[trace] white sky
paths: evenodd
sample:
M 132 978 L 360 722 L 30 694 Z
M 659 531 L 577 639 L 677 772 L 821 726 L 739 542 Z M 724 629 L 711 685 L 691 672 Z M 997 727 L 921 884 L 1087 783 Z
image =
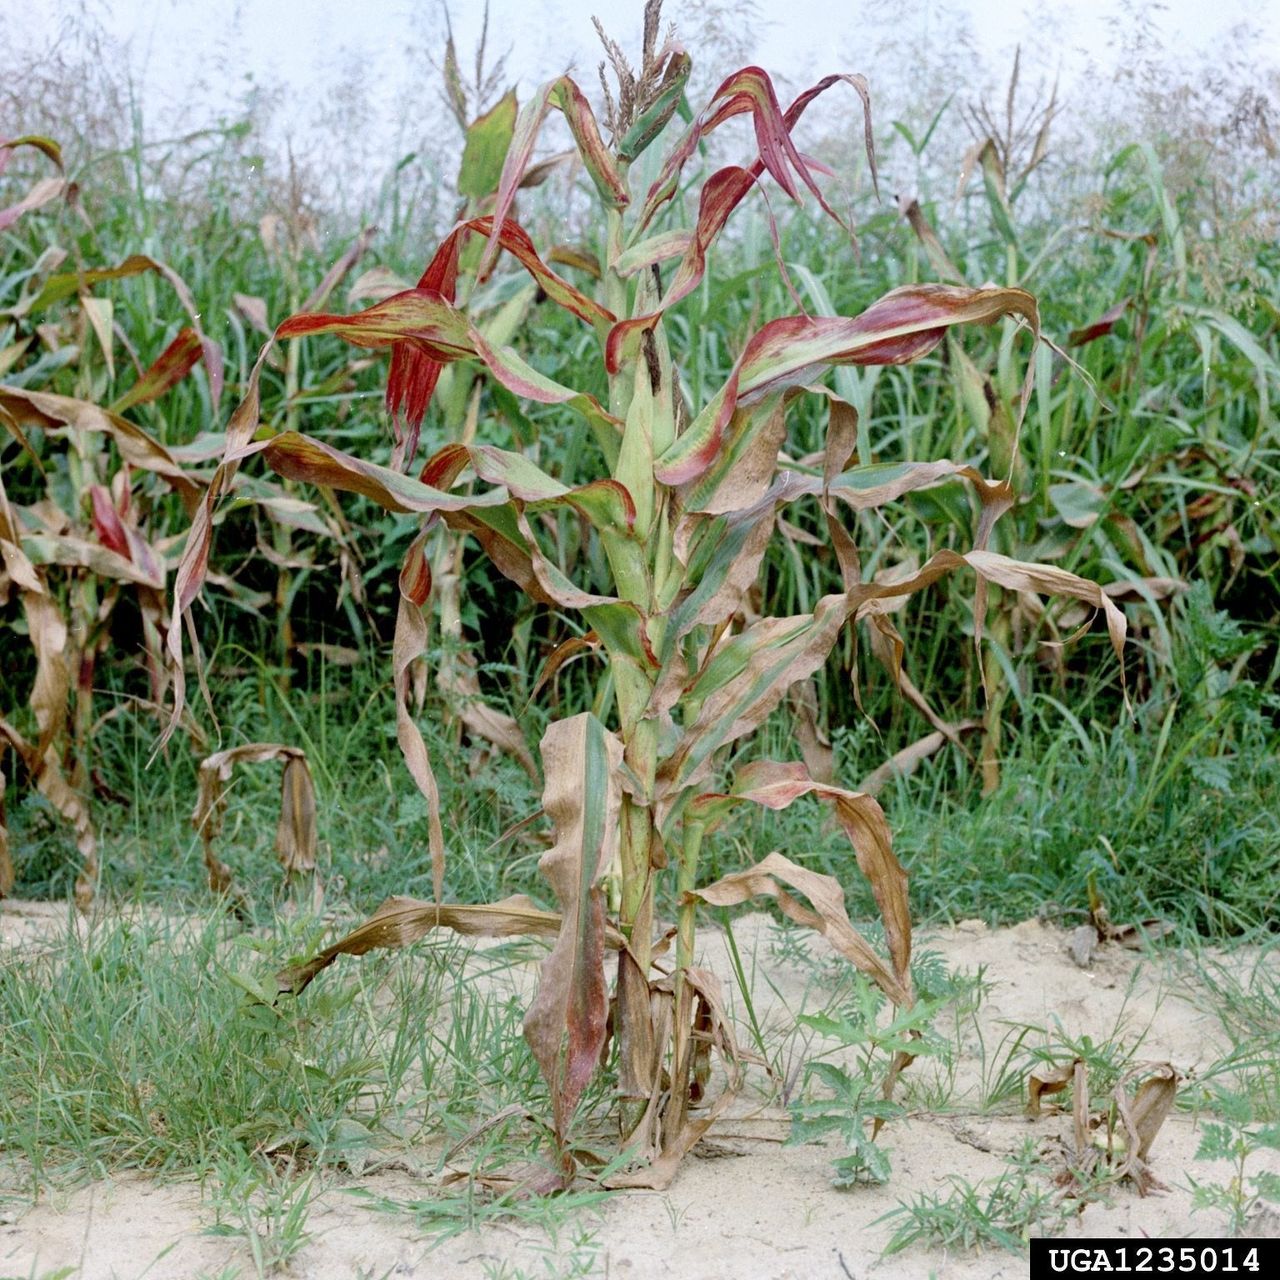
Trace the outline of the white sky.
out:
M 42 48 L 84 12 L 129 48 L 129 65 L 139 92 L 147 131 L 182 132 L 212 125 L 219 113 L 232 120 L 250 85 L 277 91 L 268 134 L 276 143 L 284 136 L 342 176 L 343 189 L 354 194 L 407 151 L 419 149 L 437 124 L 452 141 L 457 131 L 438 105 L 439 76 L 426 54 L 438 58 L 444 47 L 443 0 L 0 0 L 0 31 L 18 47 Z M 943 91 L 974 99 L 1004 89 L 1015 43 L 1023 46 L 1024 85 L 1060 77 L 1067 107 L 1108 91 L 1117 72 L 1120 43 L 1139 21 L 1156 22 L 1163 49 L 1184 63 L 1214 63 L 1234 26 L 1251 25 L 1250 60 L 1280 69 L 1280 0 L 667 0 L 667 17 L 689 34 L 695 62 L 694 98 L 700 101 L 713 85 L 701 63 L 739 53 L 779 77 L 782 97 L 833 70 L 866 73 L 882 126 L 891 100 L 921 103 L 930 97 L 894 80 L 893 63 L 876 52 L 886 39 L 925 53 L 920 66 L 947 68 Z M 638 45 L 643 0 L 490 0 L 490 50 L 508 54 L 507 83 L 514 79 L 522 101 L 533 87 L 573 66 L 589 97 L 597 97 L 595 67 L 601 57 L 590 19 L 595 12 L 629 53 Z M 754 38 L 744 51 L 698 47 L 699 12 L 711 8 L 731 16 L 745 8 Z M 456 43 L 465 67 L 478 40 L 484 0 L 448 0 Z M 969 27 L 985 79 L 970 74 L 969 55 L 956 41 L 957 22 Z M 363 121 L 360 155 L 349 151 L 352 119 Z M 407 109 L 402 87 L 417 80 L 416 106 Z M 366 101 L 354 112 L 343 113 L 352 95 Z
M 15 40 L 48 38 L 60 17 L 86 6 L 114 35 L 132 41 L 138 68 L 157 105 L 179 99 L 185 85 L 209 76 L 214 54 L 230 55 L 261 84 L 282 81 L 299 91 L 319 82 L 324 69 L 364 62 L 372 68 L 401 68 L 403 47 L 443 32 L 440 0 L 0 0 L 0 29 Z M 895 28 L 916 40 L 928 39 L 942 9 L 967 14 L 981 52 L 997 58 L 1016 42 L 1048 44 L 1047 58 L 1060 57 L 1067 77 L 1091 55 L 1106 71 L 1114 69 L 1107 47 L 1122 7 L 1118 0 L 1043 0 L 1020 7 L 1002 0 L 900 0 L 889 10 L 885 0 L 757 0 L 757 62 L 792 78 L 835 70 L 860 70 L 874 76 L 874 66 L 827 66 L 833 58 L 856 57 L 862 16 L 879 14 L 881 35 L 886 12 Z M 641 0 L 491 0 L 491 37 L 498 50 L 513 49 L 508 64 L 525 89 L 576 62 L 581 72 L 591 71 L 600 55 L 589 20 L 597 12 L 626 48 L 638 30 Z M 1179 53 L 1211 53 L 1225 30 L 1247 19 L 1260 29 L 1259 55 L 1280 66 L 1280 1 L 1265 0 L 1168 0 L 1141 6 L 1157 16 L 1167 47 Z M 479 34 L 482 0 L 451 0 L 450 9 L 459 50 L 465 55 Z M 680 0 L 668 0 L 668 16 L 680 21 Z

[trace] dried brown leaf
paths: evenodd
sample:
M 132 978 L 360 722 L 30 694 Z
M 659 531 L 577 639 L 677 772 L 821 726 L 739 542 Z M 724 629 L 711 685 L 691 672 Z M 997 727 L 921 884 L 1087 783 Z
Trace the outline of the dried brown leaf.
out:
M 316 845 L 316 808 L 314 787 L 305 754 L 300 748 L 271 743 L 250 743 L 220 751 L 205 758 L 199 766 L 197 800 L 191 819 L 193 827 L 201 838 L 211 892 L 235 894 L 232 870 L 214 854 L 214 844 L 221 832 L 226 808 L 226 789 L 236 765 L 283 761 L 281 811 L 277 827 L 276 847 L 286 874 L 314 870 Z
M 544 777 L 543 808 L 555 827 L 555 844 L 541 858 L 539 868 L 551 884 L 562 907 L 562 924 L 552 951 L 543 963 L 538 993 L 525 1018 L 524 1033 L 551 1091 L 556 1135 L 562 1142 L 583 1091 L 597 1067 L 606 1035 L 608 996 L 604 969 L 605 921 L 603 897 L 598 882 L 614 862 L 618 847 L 622 742 L 593 716 L 585 713 L 550 724 L 541 742 Z
M 562 926 L 561 914 L 540 909 L 525 895 L 515 895 L 495 903 L 474 905 L 430 902 L 402 896 L 389 897 L 368 920 L 305 963 L 281 970 L 276 977 L 279 993 L 299 995 L 317 975 L 342 955 L 360 956 L 374 949 L 399 949 L 412 944 L 439 927 L 470 937 L 557 936 Z M 606 944 L 616 948 L 622 941 L 616 933 L 606 937 Z
M 1055 1067 L 1043 1065 L 1032 1070 L 1027 1077 L 1028 1099 L 1025 1112 L 1029 1119 L 1039 1118 L 1043 1110 L 1043 1100 L 1066 1089 L 1075 1080 L 1076 1066 L 1080 1059 L 1074 1059 L 1063 1066 Z
M 697 900 L 718 906 L 736 905 L 759 896 L 774 898 L 785 916 L 822 934 L 837 951 L 876 982 L 897 1005 L 910 1008 L 914 1001 L 909 972 L 887 964 L 854 928 L 847 915 L 843 890 L 835 878 L 801 867 L 775 851 L 749 869 L 726 876 L 692 894 Z M 909 959 L 910 934 L 908 921 L 906 936 L 896 938 L 896 951 Z M 883 887 L 891 894 L 902 893 L 901 911 L 905 909 L 905 872 L 900 887 L 891 882 Z M 784 884 L 804 894 L 813 906 L 807 907 L 786 891 Z M 892 918 L 900 918 L 900 910 L 893 910 Z

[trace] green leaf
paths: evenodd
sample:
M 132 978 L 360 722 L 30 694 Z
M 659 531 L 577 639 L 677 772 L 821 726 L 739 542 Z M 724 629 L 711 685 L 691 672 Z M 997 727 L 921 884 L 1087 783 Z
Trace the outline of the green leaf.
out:
M 472 123 L 468 129 L 457 182 L 458 194 L 466 198 L 478 201 L 494 193 L 497 189 L 505 159 L 512 140 L 517 113 L 517 103 L 514 91 L 508 91 L 491 109 Z

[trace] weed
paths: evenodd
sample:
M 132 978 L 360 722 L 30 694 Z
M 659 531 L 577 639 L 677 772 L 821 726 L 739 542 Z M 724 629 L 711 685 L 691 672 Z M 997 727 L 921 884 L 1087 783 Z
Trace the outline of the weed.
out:
M 1253 1107 L 1248 1097 L 1220 1089 L 1213 1089 L 1207 1103 L 1220 1119 L 1203 1121 L 1196 1159 L 1228 1161 L 1235 1167 L 1229 1183 L 1198 1181 L 1188 1176 L 1195 1210 L 1213 1210 L 1224 1214 L 1230 1235 L 1247 1234 L 1251 1215 L 1264 1204 L 1280 1205 L 1280 1174 L 1266 1170 L 1245 1171 L 1249 1159 L 1265 1151 L 1280 1152 L 1280 1123 L 1259 1124 Z
M 1066 1225 L 1077 1212 L 1054 1189 L 1037 1154 L 1034 1141 L 1028 1140 L 1017 1153 L 1006 1159 L 1006 1169 L 994 1179 L 977 1185 L 954 1175 L 948 1179 L 951 1189 L 948 1193 L 922 1193 L 876 1220 L 876 1224 L 890 1222 L 897 1224 L 883 1254 L 891 1255 L 917 1244 L 940 1248 L 979 1251 L 992 1247 L 1025 1254 L 1029 1237 L 1033 1234 L 1050 1234 Z
M 247 1245 L 258 1277 L 270 1277 L 283 1269 L 311 1238 L 306 1230 L 315 1178 L 314 1174 L 299 1176 L 292 1170 L 278 1171 L 265 1161 L 241 1161 L 231 1163 L 219 1162 L 215 1170 L 217 1178 L 216 1190 L 211 1198 L 215 1222 L 205 1229 L 207 1234 L 243 1239 Z
M 880 1026 L 881 996 L 870 983 L 860 980 L 854 984 L 854 1000 L 838 1014 L 801 1014 L 796 1021 L 836 1044 L 822 1056 L 856 1050 L 855 1063 L 850 1068 L 817 1058 L 806 1065 L 806 1089 L 817 1083 L 823 1095 L 793 1102 L 790 1143 L 808 1142 L 832 1136 L 842 1139 L 848 1153 L 834 1158 L 834 1185 L 844 1190 L 861 1182 L 884 1183 L 890 1178 L 890 1156 L 874 1137 L 884 1123 L 902 1114 L 902 1108 L 885 1097 L 879 1078 L 883 1069 L 876 1059 L 888 1058 L 893 1080 L 905 1059 L 926 1054 L 945 1055 L 948 1049 L 932 1032 L 931 1024 L 941 1001 L 924 997 L 911 1010 L 901 1011 L 887 1023 Z

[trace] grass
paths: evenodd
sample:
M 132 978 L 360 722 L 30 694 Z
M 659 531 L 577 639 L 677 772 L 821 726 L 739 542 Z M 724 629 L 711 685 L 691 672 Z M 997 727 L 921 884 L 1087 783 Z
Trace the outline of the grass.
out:
M 200 1180 L 206 1229 L 239 1241 L 252 1274 L 270 1275 L 305 1247 L 316 1202 L 347 1186 L 365 1208 L 403 1218 L 433 1241 L 514 1216 L 535 1233 L 563 1234 L 600 1202 L 596 1189 L 531 1204 L 486 1188 L 488 1178 L 537 1151 L 541 1135 L 520 1116 L 539 1109 L 539 1076 L 519 1032 L 521 1002 L 516 987 L 538 952 L 506 943 L 471 956 L 458 943 L 426 941 L 410 951 L 340 966 L 303 999 L 269 1005 L 273 969 L 312 948 L 327 926 L 315 917 L 271 915 L 247 929 L 214 904 L 196 912 L 118 903 L 94 923 L 72 917 L 0 959 L 0 1017 L 11 1030 L 0 1043 L 0 1199 L 17 1211 L 57 1189 L 135 1168 L 162 1180 Z M 954 1056 L 971 1043 L 991 988 L 983 974 L 957 975 L 926 951 L 917 958 L 917 978 L 938 1066 L 912 1068 L 904 1103 L 907 1113 L 973 1120 L 1019 1113 L 1030 1068 L 1083 1054 L 1096 1092 L 1142 1052 L 1143 1027 L 1123 1019 L 1076 1040 L 1050 1026 L 1019 1026 L 988 1050 L 965 1049 L 965 1079 L 979 1073 L 977 1092 L 961 1086 Z M 744 977 L 786 968 L 814 977 L 791 1014 L 806 1015 L 787 1033 L 772 1014 L 762 1041 L 804 1115 L 795 1139 L 811 1141 L 821 1130 L 845 1145 L 854 1115 L 839 1100 L 841 1089 L 872 1115 L 884 1053 L 897 1033 L 883 1025 L 869 1038 L 828 1033 L 867 1024 L 882 1002 L 866 981 L 822 956 L 789 925 L 768 935 L 767 952 L 740 950 Z M 1219 1015 L 1229 1049 L 1183 1097 L 1206 1126 L 1275 1126 L 1274 1060 L 1280 1046 L 1272 967 L 1264 954 L 1243 969 L 1225 952 L 1186 953 L 1186 988 Z M 1069 1217 L 1050 1199 L 1048 1166 L 1022 1159 L 988 1182 L 959 1180 L 947 1191 L 910 1196 L 894 1223 L 893 1246 L 1010 1247 L 1029 1229 L 1045 1229 Z M 472 1174 L 450 1190 L 430 1175 L 448 1151 L 470 1139 L 454 1158 Z M 406 1166 L 429 1176 L 420 1192 L 387 1189 L 377 1173 Z M 1211 1189 L 1233 1185 L 1194 1174 L 1208 1209 Z M 850 1184 L 858 1178 L 857 1143 L 843 1159 Z M 484 1119 L 515 1107 L 504 1123 L 483 1130 Z M 879 1153 L 893 1159 L 893 1120 Z

